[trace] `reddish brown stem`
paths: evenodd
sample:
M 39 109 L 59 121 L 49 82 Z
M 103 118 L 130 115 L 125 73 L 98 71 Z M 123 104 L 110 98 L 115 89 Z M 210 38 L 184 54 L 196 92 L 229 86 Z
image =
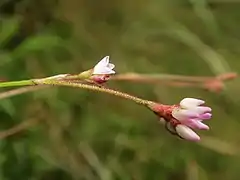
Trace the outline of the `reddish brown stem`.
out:
M 162 74 L 152 75 L 146 74 L 128 73 L 114 76 L 111 78 L 112 80 L 127 81 L 131 81 L 143 83 L 160 83 L 165 85 L 181 87 L 198 87 L 206 89 L 212 91 L 218 92 L 222 90 L 224 86 L 224 81 L 232 80 L 233 79 L 237 77 L 237 73 L 232 72 L 228 73 L 227 73 L 216 76 L 190 76 L 174 75 Z

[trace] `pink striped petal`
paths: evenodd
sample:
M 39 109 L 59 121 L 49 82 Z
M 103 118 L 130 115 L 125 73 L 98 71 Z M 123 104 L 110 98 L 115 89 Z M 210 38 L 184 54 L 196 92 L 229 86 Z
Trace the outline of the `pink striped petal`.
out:
M 195 120 L 191 120 L 193 121 L 189 121 L 188 123 L 184 124 L 190 127 L 190 128 L 204 130 L 209 130 L 209 126 L 208 126 L 200 121 Z
M 198 118 L 199 116 L 199 114 L 198 113 L 191 110 L 180 109 L 176 108 L 178 109 L 174 109 L 172 112 L 172 116 L 177 119 L 177 120 L 182 121 L 189 119 Z
M 201 114 L 199 117 L 199 119 L 206 120 L 211 118 L 212 116 L 212 114 L 210 113 L 203 113 L 205 114 Z

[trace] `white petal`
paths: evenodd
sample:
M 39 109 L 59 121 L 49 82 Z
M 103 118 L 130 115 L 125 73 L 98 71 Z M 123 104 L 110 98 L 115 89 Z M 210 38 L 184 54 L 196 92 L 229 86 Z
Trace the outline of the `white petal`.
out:
M 111 63 L 110 63 L 106 66 L 110 69 L 114 69 L 115 67 L 115 65 Z
M 184 125 L 177 125 L 176 130 L 176 131 L 178 134 L 178 135 L 187 140 L 194 141 L 199 141 L 200 139 L 200 138 L 193 130 L 188 127 Z
M 94 69 L 93 74 L 94 75 L 106 75 L 115 74 L 115 71 L 108 68 L 104 68 L 100 69 L 96 69 L 98 70 Z
M 200 107 L 197 107 L 193 110 L 196 112 L 200 114 L 210 113 L 212 110 L 210 107 L 202 106 L 198 106 Z
M 107 66 L 109 62 L 109 58 L 111 57 L 108 56 L 106 56 L 100 60 L 97 64 L 96 66 L 103 66 L 103 67 Z
M 172 116 L 176 119 L 180 121 L 184 121 L 190 119 L 198 118 L 199 116 L 199 114 L 198 113 L 191 110 L 188 110 L 176 108 L 176 110 L 175 108 L 172 112 Z
M 115 74 L 115 70 L 114 72 L 113 69 L 115 66 L 114 64 L 110 63 L 109 62 L 109 56 L 105 56 L 107 57 L 104 57 L 101 61 L 97 63 L 93 69 L 93 74 L 95 75 L 99 74 L 97 75 L 108 74 Z
M 108 69 L 110 68 L 104 67 L 95 67 L 93 71 L 94 76 L 96 74 L 102 75 L 100 74 L 107 74 L 110 72 L 108 71 L 112 71 Z
M 108 74 L 114 74 L 117 73 L 113 70 L 109 70 Z
M 201 105 L 205 103 L 205 101 L 199 99 L 191 98 L 185 98 L 180 102 L 180 106 L 183 108 L 187 108 L 186 109 L 194 107 Z
M 107 67 L 107 66 L 109 62 L 109 56 L 107 56 L 105 57 L 98 62 L 95 66 L 96 67 L 93 67 L 98 69 L 103 67 Z

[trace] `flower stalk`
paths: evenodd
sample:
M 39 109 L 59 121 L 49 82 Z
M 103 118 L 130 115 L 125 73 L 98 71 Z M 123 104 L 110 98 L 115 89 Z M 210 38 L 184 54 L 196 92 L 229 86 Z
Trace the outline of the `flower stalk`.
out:
M 46 85 L 61 86 L 65 86 L 78 88 L 91 90 L 92 91 L 96 91 L 105 93 L 120 97 L 126 99 L 131 100 L 138 104 L 146 106 L 150 105 L 152 102 L 129 94 L 115 90 L 103 87 L 99 87 L 94 85 L 85 84 L 81 83 L 77 83 L 69 81 L 50 80 L 43 79 L 39 80 L 35 80 L 34 83 L 38 85 Z

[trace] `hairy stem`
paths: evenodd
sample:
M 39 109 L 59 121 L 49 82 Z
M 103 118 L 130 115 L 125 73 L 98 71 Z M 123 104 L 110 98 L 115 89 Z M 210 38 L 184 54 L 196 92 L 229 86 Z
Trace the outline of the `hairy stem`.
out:
M 141 105 L 145 105 L 147 106 L 153 102 L 146 100 L 145 100 L 129 94 L 115 90 L 103 87 L 99 87 L 94 85 L 83 84 L 81 83 L 77 83 L 66 81 L 48 80 L 44 80 L 46 81 L 35 81 L 36 84 L 43 85 L 48 85 L 65 86 L 74 87 L 78 88 L 87 89 L 92 91 L 96 91 L 110 94 L 123 98 L 134 101 L 136 103 Z

